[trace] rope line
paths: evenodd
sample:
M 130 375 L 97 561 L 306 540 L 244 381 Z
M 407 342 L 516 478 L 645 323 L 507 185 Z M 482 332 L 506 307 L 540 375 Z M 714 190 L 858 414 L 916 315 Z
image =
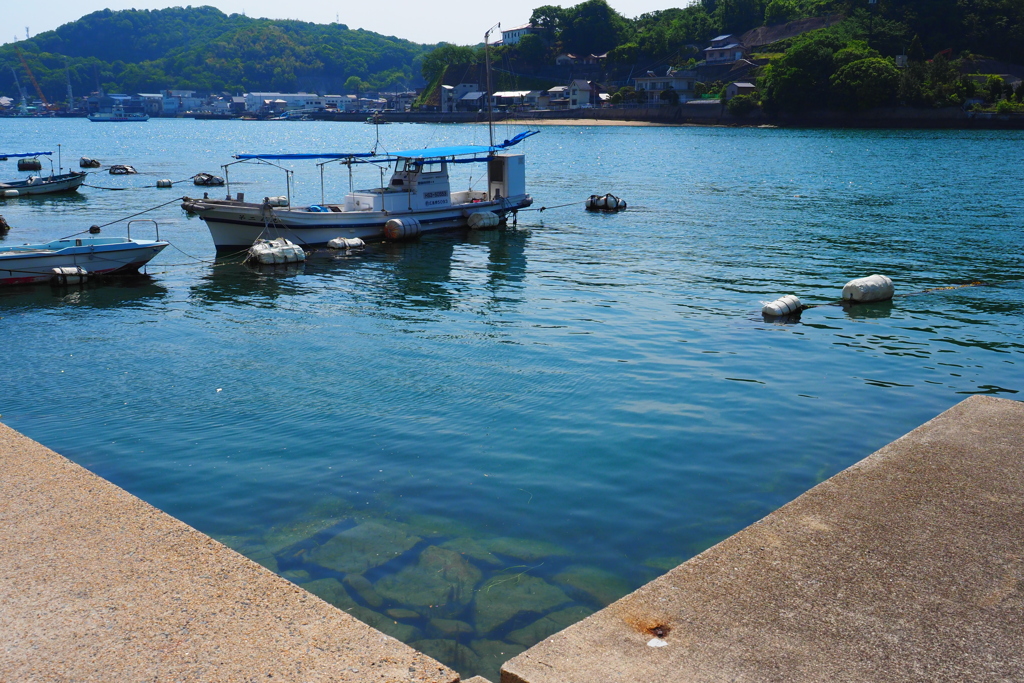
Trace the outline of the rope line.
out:
M 95 226 L 79 232 L 67 236 L 59 239 L 66 239 L 89 232 L 94 228 L 102 228 L 123 221 L 127 220 L 179 201 L 183 201 L 184 197 L 178 197 L 163 203 L 143 210 L 139 212 L 101 225 Z

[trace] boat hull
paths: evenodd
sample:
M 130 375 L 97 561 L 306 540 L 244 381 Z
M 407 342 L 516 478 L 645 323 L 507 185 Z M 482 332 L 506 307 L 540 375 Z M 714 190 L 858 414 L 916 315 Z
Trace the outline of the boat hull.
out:
M 332 239 L 339 237 L 379 240 L 384 238 L 384 226 L 390 219 L 413 218 L 419 221 L 421 232 L 426 233 L 466 227 L 469 214 L 484 211 L 498 213 L 512 211 L 530 206 L 533 200 L 529 195 L 503 200 L 456 205 L 433 210 L 398 212 L 365 211 L 321 212 L 265 207 L 260 204 L 246 203 L 227 200 L 186 200 L 182 205 L 184 209 L 196 213 L 206 222 L 217 250 L 246 249 L 258 238 L 284 237 L 301 246 L 310 247 L 323 246 Z
M 13 285 L 46 282 L 53 278 L 52 268 L 78 266 L 87 271 L 89 277 L 124 275 L 136 272 L 164 249 L 169 243 L 161 241 L 143 240 L 119 242 L 111 244 L 89 244 L 95 240 L 76 240 L 84 244 L 77 245 L 75 240 L 68 240 L 70 247 L 49 251 L 39 250 L 33 251 L 28 248 L 0 248 L 0 285 Z
M 7 190 L 16 190 L 19 196 L 26 196 L 77 191 L 84 182 L 87 176 L 86 172 L 74 172 L 58 176 L 41 177 L 42 182 L 34 185 L 30 184 L 28 180 L 19 180 L 0 183 L 0 196 Z

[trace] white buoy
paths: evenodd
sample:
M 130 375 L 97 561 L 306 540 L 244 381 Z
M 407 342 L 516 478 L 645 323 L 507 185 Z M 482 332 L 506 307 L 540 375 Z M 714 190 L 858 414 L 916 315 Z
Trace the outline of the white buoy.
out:
M 52 276 L 51 280 L 54 284 L 63 285 L 79 284 L 86 281 L 88 277 L 88 272 L 83 268 L 79 266 L 73 266 L 71 267 L 56 267 L 52 268 Z
M 388 220 L 384 228 L 385 237 L 389 240 L 396 241 L 415 238 L 421 234 L 421 226 L 418 220 L 410 218 L 399 218 Z
M 20 193 L 15 189 L 8 189 L 3 191 L 3 197 L 8 198 L 18 197 Z
M 156 188 L 169 188 L 173 187 L 173 182 L 169 179 L 159 179 L 156 183 Z
M 798 297 L 794 295 L 786 295 L 776 300 L 763 304 L 762 313 L 763 315 L 775 317 L 789 315 L 801 311 L 803 307 L 802 303 Z
M 248 251 L 249 258 L 255 260 L 261 264 L 283 264 L 301 262 L 305 260 L 305 253 L 303 249 L 285 238 L 281 237 L 271 240 L 257 239 Z
M 488 211 L 481 211 L 470 214 L 467 221 L 468 225 L 471 229 L 477 229 L 492 228 L 498 226 L 500 221 L 499 217 L 495 213 Z
M 884 275 L 875 274 L 867 277 L 852 280 L 843 287 L 842 294 L 842 300 L 857 302 L 869 302 L 890 300 L 894 295 L 894 286 L 892 280 Z
M 359 238 L 351 238 L 339 237 L 331 240 L 327 243 L 327 247 L 334 249 L 342 249 L 346 250 L 361 249 L 365 247 L 365 242 Z

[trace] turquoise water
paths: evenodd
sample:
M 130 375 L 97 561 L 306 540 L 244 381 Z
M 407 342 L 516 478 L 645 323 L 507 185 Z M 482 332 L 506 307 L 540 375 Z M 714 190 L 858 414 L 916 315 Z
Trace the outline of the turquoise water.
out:
M 528 185 L 539 206 L 576 205 L 520 215 L 516 229 L 433 236 L 411 244 L 373 245 L 360 255 L 315 254 L 298 269 L 259 271 L 215 256 L 205 225 L 171 204 L 149 214 L 172 244 L 137 282 L 60 290 L 48 286 L 0 291 L 0 326 L 7 351 L 0 372 L 0 411 L 3 421 L 375 625 L 468 673 L 496 678 L 500 662 L 779 507 L 814 485 L 975 392 L 1015 398 L 1024 387 L 1020 147 L 1020 132 L 849 131 L 552 126 L 528 142 Z M 143 174 L 123 178 L 95 172 L 88 183 L 130 190 L 83 189 L 78 197 L 0 201 L 0 212 L 13 227 L 2 242 L 18 244 L 61 237 L 198 190 L 187 183 L 159 191 L 154 180 L 217 171 L 235 152 L 370 149 L 375 128 L 361 124 L 157 121 L 124 126 L 0 119 L 0 152 L 62 147 L 65 164 L 83 155 L 136 166 Z M 835 302 L 846 280 L 877 272 L 892 276 L 900 294 L 982 280 L 987 286 L 934 292 L 851 309 L 818 306 L 787 325 L 762 320 L 759 303 L 793 292 L 809 303 Z M 380 128 L 387 148 L 486 141 L 485 127 L 397 124 Z M 280 170 L 231 167 L 232 189 L 254 197 L 285 193 Z M 591 215 L 581 209 L 583 197 L 610 190 L 631 202 L 624 215 Z M 313 164 L 296 164 L 296 203 L 320 201 L 320 173 Z M 336 197 L 349 185 L 345 171 L 327 167 L 327 192 Z M 3 177 L 18 177 L 13 161 L 0 164 Z M 138 223 L 131 234 L 147 238 L 153 226 Z

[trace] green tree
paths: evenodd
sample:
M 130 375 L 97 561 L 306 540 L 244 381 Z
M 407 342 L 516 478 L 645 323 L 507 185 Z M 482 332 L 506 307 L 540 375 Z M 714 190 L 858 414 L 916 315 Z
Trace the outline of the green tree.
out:
M 424 56 L 421 69 L 423 77 L 429 82 L 434 80 L 447 68 L 453 66 L 467 66 L 479 63 L 479 56 L 476 50 L 470 47 L 457 46 L 446 43 L 441 43 L 433 50 Z
M 728 100 L 726 106 L 729 112 L 735 116 L 741 117 L 745 116 L 757 108 L 757 102 L 752 96 L 739 94 Z
M 892 103 L 896 96 L 900 78 L 899 70 L 889 60 L 876 57 L 872 57 L 852 62 L 841 67 L 830 79 L 837 103 L 851 110 L 872 108 Z
M 343 86 L 346 94 L 354 94 L 358 96 L 362 93 L 366 86 L 365 82 L 358 76 L 350 76 L 345 82 Z
M 560 39 L 565 51 L 581 54 L 602 54 L 616 47 L 628 36 L 630 27 L 628 21 L 608 5 L 607 0 L 584 0 L 586 1 L 564 11 L 561 23 Z
M 659 99 L 663 102 L 671 106 L 679 105 L 679 95 L 677 91 L 671 88 L 663 90 L 659 95 Z

